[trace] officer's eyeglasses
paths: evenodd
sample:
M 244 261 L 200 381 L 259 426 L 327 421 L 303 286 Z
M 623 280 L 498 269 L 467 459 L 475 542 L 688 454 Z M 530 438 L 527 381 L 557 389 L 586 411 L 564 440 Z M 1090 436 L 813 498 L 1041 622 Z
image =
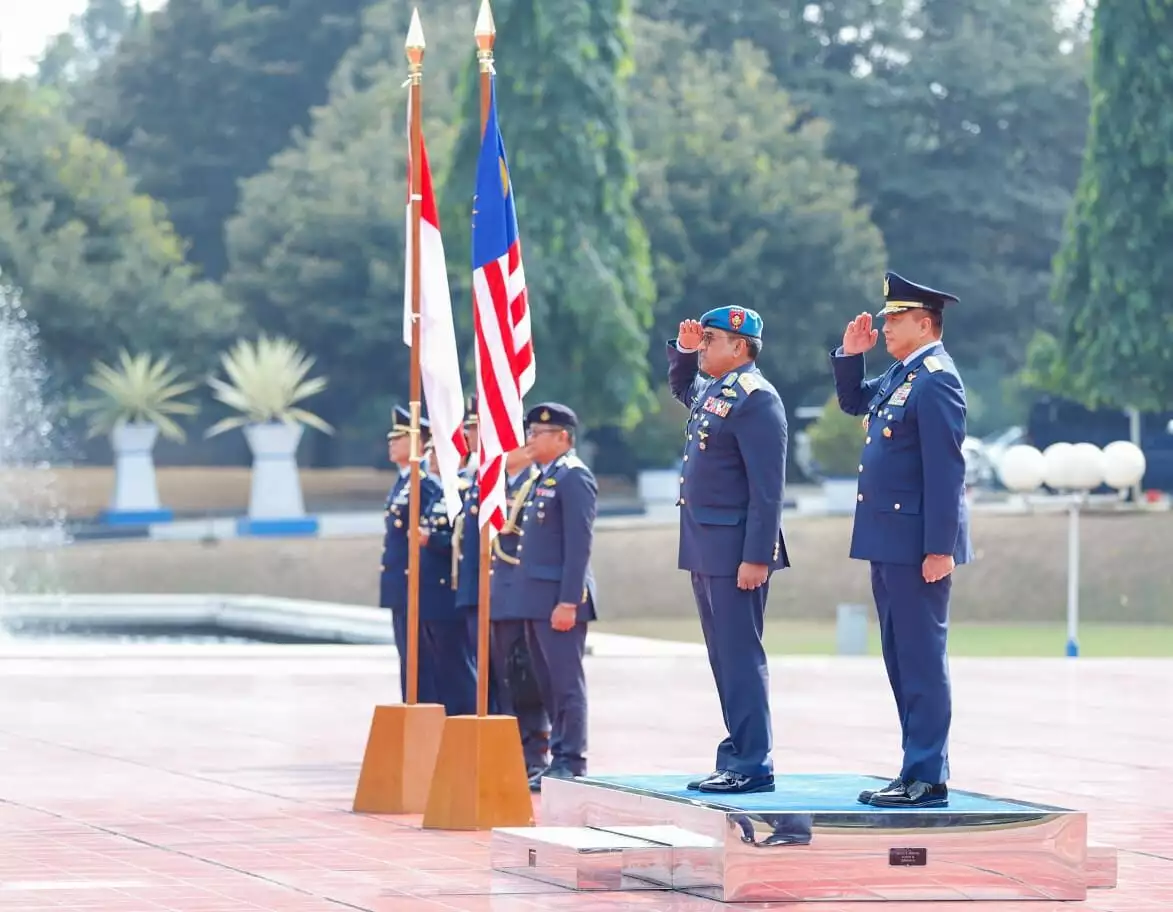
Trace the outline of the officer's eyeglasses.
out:
M 556 434 L 561 432 L 563 428 L 555 427 L 529 427 L 526 431 L 526 437 L 534 437 L 549 434 Z

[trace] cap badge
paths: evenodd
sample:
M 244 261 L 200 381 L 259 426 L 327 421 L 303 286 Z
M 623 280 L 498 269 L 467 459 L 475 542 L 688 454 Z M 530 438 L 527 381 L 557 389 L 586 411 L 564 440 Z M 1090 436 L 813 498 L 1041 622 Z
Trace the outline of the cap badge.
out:
M 729 319 L 729 323 L 734 330 L 739 330 L 745 322 L 745 311 L 735 308 L 730 310 Z
M 889 279 L 886 274 L 884 278 L 883 293 L 886 299 L 889 294 Z
M 543 410 L 539 416 L 539 420 L 543 422 L 548 422 L 551 416 L 549 410 Z

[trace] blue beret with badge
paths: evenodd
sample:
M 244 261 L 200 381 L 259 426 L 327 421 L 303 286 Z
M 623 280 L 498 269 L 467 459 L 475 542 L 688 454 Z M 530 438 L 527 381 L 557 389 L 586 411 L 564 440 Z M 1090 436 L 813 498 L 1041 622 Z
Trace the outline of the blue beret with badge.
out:
M 756 340 L 761 342 L 763 326 L 763 321 L 760 315 L 755 310 L 734 306 L 725 306 L 710 310 L 703 314 L 699 321 L 702 328 L 715 328 Z
M 407 434 L 410 430 L 411 416 L 409 410 L 401 405 L 396 405 L 393 411 L 393 421 L 391 429 L 386 436 L 388 440 Z M 430 435 L 430 424 L 427 418 L 421 415 L 420 420 L 421 440 L 426 441 Z
M 537 424 L 573 429 L 577 428 L 578 420 L 574 411 L 567 406 L 554 402 L 545 402 L 534 407 L 525 415 L 525 422 L 528 427 Z
M 884 289 L 885 306 L 876 316 L 883 316 L 915 309 L 923 309 L 941 312 L 947 304 L 960 302 L 955 295 L 912 282 L 893 272 L 885 272 Z

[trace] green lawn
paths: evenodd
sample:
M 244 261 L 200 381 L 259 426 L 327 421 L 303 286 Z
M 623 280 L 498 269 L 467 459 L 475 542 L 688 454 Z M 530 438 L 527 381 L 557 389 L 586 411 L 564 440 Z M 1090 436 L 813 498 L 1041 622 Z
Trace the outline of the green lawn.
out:
M 1064 624 L 1043 625 L 975 624 L 953 624 L 949 638 L 949 651 L 952 656 L 991 657 L 998 656 L 1053 657 L 1065 655 L 1066 629 Z M 1088 623 L 1080 627 L 1080 654 L 1089 657 L 1173 657 L 1173 626 L 1113 625 Z M 836 653 L 834 622 L 772 620 L 767 617 L 765 634 L 766 648 L 770 654 L 830 655 Z M 628 620 L 597 623 L 591 626 L 601 632 L 692 642 L 703 641 L 698 623 L 690 619 L 665 619 L 661 620 Z M 873 622 L 870 629 L 870 654 L 880 655 L 879 632 Z

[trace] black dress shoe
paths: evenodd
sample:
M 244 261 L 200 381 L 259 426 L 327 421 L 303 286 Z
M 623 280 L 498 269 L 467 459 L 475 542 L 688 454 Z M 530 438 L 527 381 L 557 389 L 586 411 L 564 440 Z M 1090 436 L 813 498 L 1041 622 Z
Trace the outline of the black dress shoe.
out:
M 864 790 L 860 792 L 857 799 L 860 804 L 869 804 L 872 797 L 879 792 L 884 791 L 888 791 L 902 787 L 904 785 L 904 781 L 902 777 L 898 776 L 885 786 L 871 790 Z
M 686 786 L 687 790 L 699 791 L 701 784 L 715 778 L 721 775 L 723 771 L 717 770 L 704 777 L 688 782 Z
M 570 780 L 575 778 L 576 774 L 564 768 L 552 766 L 537 773 L 529 779 L 529 787 L 531 792 L 541 792 L 541 782 L 546 779 L 557 779 Z
M 948 806 L 948 790 L 946 784 L 934 784 L 918 781 L 911 781 L 890 789 L 881 790 L 872 795 L 869 805 L 876 807 L 903 808 L 923 808 Z
M 733 794 L 741 794 L 763 792 L 773 792 L 775 787 L 773 775 L 753 777 L 730 771 L 722 771 L 717 775 L 701 782 L 697 790 L 706 793 Z

